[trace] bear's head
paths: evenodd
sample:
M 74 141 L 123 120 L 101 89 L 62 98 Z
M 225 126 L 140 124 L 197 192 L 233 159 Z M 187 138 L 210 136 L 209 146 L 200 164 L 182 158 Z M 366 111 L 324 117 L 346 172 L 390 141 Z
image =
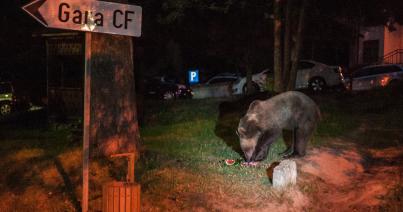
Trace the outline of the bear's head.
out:
M 248 114 L 241 119 L 237 130 L 237 133 L 239 137 L 240 141 L 240 146 L 244 154 L 246 162 L 256 161 L 256 147 L 258 143 L 259 139 L 261 135 L 261 132 L 258 126 L 257 117 L 256 119 L 256 114 Z

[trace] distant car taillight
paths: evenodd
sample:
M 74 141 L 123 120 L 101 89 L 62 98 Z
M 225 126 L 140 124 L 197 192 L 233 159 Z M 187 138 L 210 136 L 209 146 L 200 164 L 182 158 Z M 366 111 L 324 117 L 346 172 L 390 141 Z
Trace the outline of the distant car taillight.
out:
M 348 91 L 352 91 L 352 86 L 351 81 L 349 81 L 344 84 L 345 85 L 345 89 Z

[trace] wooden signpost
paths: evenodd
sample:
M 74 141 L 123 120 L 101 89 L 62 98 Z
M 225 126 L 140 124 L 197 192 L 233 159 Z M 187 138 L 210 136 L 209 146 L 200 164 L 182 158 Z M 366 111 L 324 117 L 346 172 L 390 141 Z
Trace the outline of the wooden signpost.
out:
M 83 147 L 83 183 L 82 212 L 88 212 L 88 189 L 90 141 L 91 137 L 96 137 L 106 143 L 116 142 L 122 145 L 114 149 L 108 147 L 104 147 L 104 154 L 115 154 L 122 150 L 125 151 L 132 151 L 133 147 L 132 143 L 127 144 L 129 139 L 136 139 L 136 133 L 138 136 L 138 128 L 135 108 L 134 81 L 132 72 L 132 44 L 130 39 L 119 37 L 94 36 L 94 32 L 119 35 L 139 37 L 141 33 L 142 8 L 138 6 L 132 5 L 93 0 L 36 0 L 22 7 L 25 11 L 39 22 L 46 27 L 70 30 L 86 31 L 85 41 L 84 106 Z M 116 97 L 108 100 L 112 102 L 124 102 L 117 105 L 121 114 L 112 114 L 116 117 L 119 117 L 120 122 L 114 122 L 109 126 L 99 125 L 106 120 L 91 120 L 91 117 L 96 117 L 101 113 L 96 104 L 103 103 L 107 104 L 104 98 L 109 96 Z M 110 88 L 96 95 L 91 93 L 93 87 L 99 85 L 102 80 L 101 77 L 94 79 L 95 69 L 105 69 L 104 65 L 108 67 L 106 75 L 116 76 L 117 75 L 129 75 L 122 78 L 127 80 L 117 79 L 112 82 Z M 120 129 L 111 129 L 109 134 L 93 133 L 94 129 L 102 132 L 107 127 Z M 118 52 L 110 57 L 106 51 L 115 50 L 114 48 L 121 49 L 121 53 Z M 122 91 L 117 85 L 124 85 L 120 87 L 130 88 L 126 91 Z M 112 60 L 104 62 L 104 57 Z M 125 134 L 125 136 L 115 135 L 120 133 Z M 92 99 L 98 96 L 103 96 L 94 100 Z M 110 44 L 112 39 L 116 43 Z M 108 96 L 108 92 L 113 94 Z M 129 172 L 134 171 L 129 168 Z M 106 111 L 102 111 L 107 115 Z M 129 125 L 129 127 L 121 127 Z M 122 48 L 129 45 L 127 48 Z

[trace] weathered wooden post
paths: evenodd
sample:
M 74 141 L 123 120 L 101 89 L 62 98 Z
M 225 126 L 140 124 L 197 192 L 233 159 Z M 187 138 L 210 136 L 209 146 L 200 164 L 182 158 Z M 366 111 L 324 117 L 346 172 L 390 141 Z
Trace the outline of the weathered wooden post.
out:
M 82 212 L 88 212 L 88 205 L 89 169 L 89 161 L 90 139 L 90 123 L 91 89 L 91 39 L 92 37 L 90 32 L 86 32 L 85 41 L 85 56 L 84 87 L 84 102 L 83 125 L 83 182 L 82 191 L 83 189 L 82 198 Z

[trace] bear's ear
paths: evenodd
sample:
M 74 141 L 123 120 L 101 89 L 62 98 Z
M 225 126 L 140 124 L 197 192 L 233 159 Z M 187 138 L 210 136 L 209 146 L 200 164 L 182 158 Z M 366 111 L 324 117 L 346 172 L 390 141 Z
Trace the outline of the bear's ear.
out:
M 238 136 L 244 136 L 246 133 L 246 129 L 242 127 L 240 128 L 238 128 L 238 130 L 236 132 Z
M 248 111 L 255 110 L 258 106 L 259 108 L 259 106 L 261 102 L 260 100 L 254 100 L 249 106 Z
M 258 122 L 258 115 L 256 113 L 252 113 L 248 115 L 247 118 L 247 122 L 252 122 L 252 124 L 256 125 Z

